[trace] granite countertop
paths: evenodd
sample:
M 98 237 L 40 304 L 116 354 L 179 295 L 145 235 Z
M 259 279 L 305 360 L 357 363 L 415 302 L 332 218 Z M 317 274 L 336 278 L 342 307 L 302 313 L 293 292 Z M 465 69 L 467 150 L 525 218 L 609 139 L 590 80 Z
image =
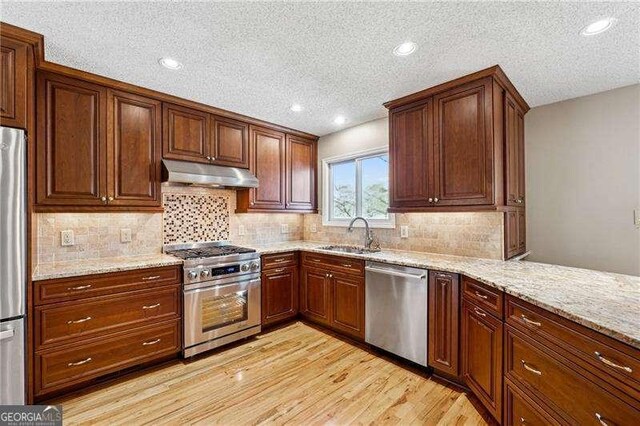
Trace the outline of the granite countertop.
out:
M 388 250 L 363 255 L 334 252 L 318 248 L 328 243 L 304 241 L 296 241 L 253 247 L 263 254 L 302 250 L 394 264 L 459 273 L 463 274 L 597 331 L 640 349 L 640 277 L 525 261 L 503 261 L 415 252 Z
M 136 256 L 126 256 L 97 259 L 78 260 L 70 261 L 45 263 L 37 265 L 34 269 L 31 280 L 36 281 L 59 278 L 123 271 L 182 264 L 182 260 L 166 254 L 158 253 L 159 254 Z

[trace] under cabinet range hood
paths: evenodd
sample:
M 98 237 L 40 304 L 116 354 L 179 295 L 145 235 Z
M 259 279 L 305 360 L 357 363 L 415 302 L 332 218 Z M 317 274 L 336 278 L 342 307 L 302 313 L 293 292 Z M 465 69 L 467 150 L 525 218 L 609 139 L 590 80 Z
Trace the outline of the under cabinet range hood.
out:
M 258 188 L 258 179 L 249 170 L 240 168 L 220 166 L 215 165 L 181 161 L 169 160 L 162 160 L 163 167 L 162 176 L 162 181 L 175 184 L 179 184 L 212 187 L 239 188 Z

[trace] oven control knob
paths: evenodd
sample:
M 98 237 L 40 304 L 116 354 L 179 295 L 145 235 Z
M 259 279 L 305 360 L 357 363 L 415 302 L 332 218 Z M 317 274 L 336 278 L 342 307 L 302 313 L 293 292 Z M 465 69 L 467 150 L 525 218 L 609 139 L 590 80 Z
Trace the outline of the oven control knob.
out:
M 250 265 L 251 270 L 253 271 L 257 271 L 259 268 L 259 264 L 256 262 L 251 262 Z
M 209 270 L 202 270 L 200 274 L 201 276 L 201 277 L 205 278 L 209 276 L 210 273 Z
M 242 264 L 240 268 L 242 272 L 246 272 L 249 271 L 250 267 L 250 265 L 246 263 L 244 264 Z
M 192 280 L 197 278 L 198 276 L 197 272 L 193 271 L 192 271 L 188 273 L 188 278 Z

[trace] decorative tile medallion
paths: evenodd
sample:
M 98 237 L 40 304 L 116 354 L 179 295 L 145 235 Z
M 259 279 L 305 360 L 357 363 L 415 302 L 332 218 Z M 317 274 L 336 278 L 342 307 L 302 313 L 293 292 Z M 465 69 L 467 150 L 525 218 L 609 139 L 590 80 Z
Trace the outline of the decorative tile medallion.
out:
M 193 242 L 225 240 L 229 238 L 229 197 L 225 196 L 197 193 L 193 194 L 175 193 L 163 193 L 164 213 L 163 217 L 164 225 L 164 244 L 185 243 Z

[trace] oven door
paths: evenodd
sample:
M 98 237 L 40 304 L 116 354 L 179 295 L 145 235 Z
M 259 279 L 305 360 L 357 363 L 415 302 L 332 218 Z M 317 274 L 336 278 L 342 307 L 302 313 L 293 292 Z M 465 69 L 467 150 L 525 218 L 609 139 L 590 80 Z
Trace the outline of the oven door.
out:
M 226 284 L 214 285 L 192 290 L 184 290 L 184 344 L 185 348 L 244 330 L 261 324 L 261 306 L 260 277 Z

